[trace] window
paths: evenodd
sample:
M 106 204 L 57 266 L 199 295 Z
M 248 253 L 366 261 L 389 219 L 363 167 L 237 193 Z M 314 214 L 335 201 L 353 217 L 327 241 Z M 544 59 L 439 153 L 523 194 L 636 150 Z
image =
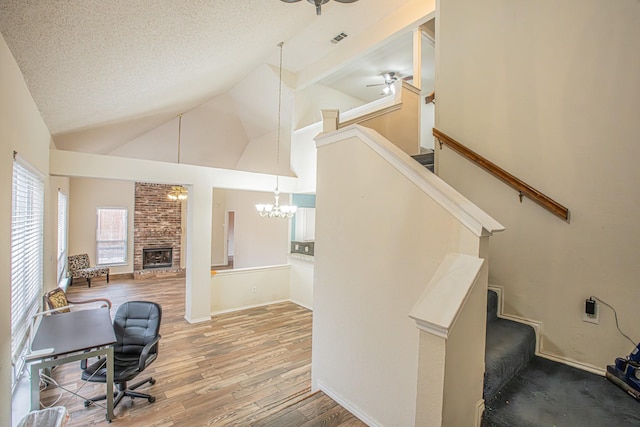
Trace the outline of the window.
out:
M 26 347 L 32 316 L 39 310 L 39 302 L 43 286 L 43 234 L 44 212 L 44 184 L 42 175 L 23 161 L 16 159 L 13 164 L 12 193 L 11 257 L 11 348 L 12 366 L 14 370 L 12 380 L 16 379 L 22 368 L 21 357 Z
M 126 264 L 127 260 L 127 209 L 123 208 L 97 208 L 97 234 L 96 265 L 122 264 Z
M 65 276 L 66 271 L 67 249 L 68 245 L 67 236 L 67 223 L 68 201 L 68 196 L 58 189 L 58 222 L 57 226 L 58 238 L 57 261 L 58 284 Z

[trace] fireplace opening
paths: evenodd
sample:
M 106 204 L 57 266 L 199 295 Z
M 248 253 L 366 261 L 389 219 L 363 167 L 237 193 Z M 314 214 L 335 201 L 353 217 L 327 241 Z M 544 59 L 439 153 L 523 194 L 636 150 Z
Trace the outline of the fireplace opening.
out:
M 143 269 L 170 267 L 172 266 L 172 248 L 143 248 Z

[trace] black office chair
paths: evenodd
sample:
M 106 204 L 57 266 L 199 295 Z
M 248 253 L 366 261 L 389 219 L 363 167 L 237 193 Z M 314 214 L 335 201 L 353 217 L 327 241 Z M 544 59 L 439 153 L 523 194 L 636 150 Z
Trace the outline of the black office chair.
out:
M 151 377 L 127 387 L 127 382 L 134 379 L 150 364 L 158 357 L 158 343 L 161 337 L 159 333 L 162 314 L 161 306 L 155 302 L 135 301 L 122 304 L 118 309 L 113 320 L 113 326 L 117 341 L 114 345 L 114 383 L 116 387 L 114 391 L 114 409 L 124 396 L 144 398 L 153 403 L 156 397 L 134 391 L 145 383 L 155 384 L 155 380 Z M 107 373 L 105 358 L 101 358 L 89 366 L 83 361 L 83 367 L 82 380 L 106 383 Z M 106 394 L 85 401 L 85 407 L 90 406 L 93 402 L 106 399 Z

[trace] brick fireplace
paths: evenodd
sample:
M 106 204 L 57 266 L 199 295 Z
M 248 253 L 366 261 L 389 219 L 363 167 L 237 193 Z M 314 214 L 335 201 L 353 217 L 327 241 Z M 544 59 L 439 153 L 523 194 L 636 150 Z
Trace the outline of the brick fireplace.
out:
M 134 245 L 134 277 L 160 273 L 178 273 L 182 271 L 180 267 L 182 228 L 181 219 L 182 207 L 180 202 L 172 201 L 168 199 L 167 195 L 171 189 L 171 185 L 144 183 L 137 182 L 135 186 Z

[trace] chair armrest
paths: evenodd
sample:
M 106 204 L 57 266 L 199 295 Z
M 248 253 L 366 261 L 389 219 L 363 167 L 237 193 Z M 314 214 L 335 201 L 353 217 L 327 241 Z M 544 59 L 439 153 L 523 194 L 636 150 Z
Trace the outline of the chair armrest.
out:
M 68 303 L 73 304 L 82 304 L 100 302 L 104 302 L 110 310 L 112 305 L 111 301 L 109 299 L 103 298 L 95 298 L 97 299 L 92 299 L 80 301 L 72 301 L 68 299 L 67 298 Z
M 138 371 L 141 372 L 145 369 L 147 364 L 147 360 L 149 357 L 149 353 L 154 346 L 156 346 L 161 338 L 161 335 L 158 335 L 155 339 L 147 344 L 143 349 L 140 355 Z

